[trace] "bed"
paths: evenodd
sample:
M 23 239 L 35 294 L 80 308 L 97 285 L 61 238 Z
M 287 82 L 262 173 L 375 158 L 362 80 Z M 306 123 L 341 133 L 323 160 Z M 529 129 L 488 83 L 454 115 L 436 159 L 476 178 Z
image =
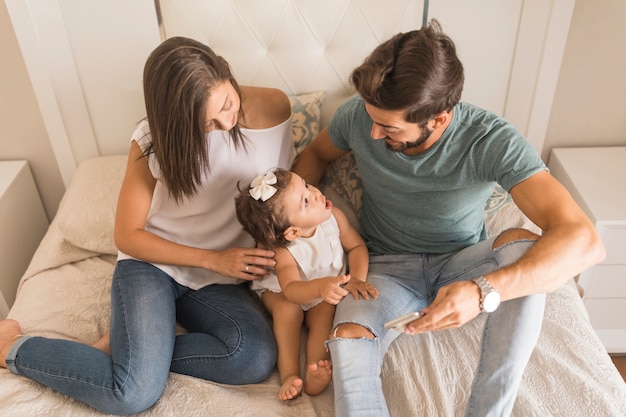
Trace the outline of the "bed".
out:
M 117 253 L 112 236 L 116 200 L 125 168 L 126 156 L 120 155 L 93 158 L 80 164 L 53 220 L 20 284 L 17 299 L 8 316 L 20 322 L 25 333 L 93 343 L 109 327 L 109 287 Z M 525 374 L 513 412 L 513 416 L 528 417 L 561 416 L 565 417 L 626 416 L 626 386 L 592 328 L 576 286 L 573 280 L 559 290 L 549 295 L 542 332 Z M 402 335 L 391 347 L 385 359 L 382 376 L 392 416 L 462 416 L 477 358 L 477 343 L 483 322 L 480 317 L 462 328 L 414 337 Z M 164 393 L 155 406 L 139 415 L 143 417 L 160 416 L 333 416 L 331 388 L 314 398 L 304 395 L 294 401 L 282 402 L 277 399 L 278 376 L 276 372 L 264 383 L 246 386 L 226 386 L 172 373 Z M 89 407 L 55 392 L 35 382 L 2 369 L 0 373 L 0 416 L 69 416 L 93 417 L 102 415 Z M 360 206 L 360 179 L 352 157 L 348 154 L 329 167 L 324 178 L 324 192 L 356 222 Z M 324 91 L 292 97 L 294 143 L 299 150 L 319 128 L 318 119 Z M 497 187 L 484 209 L 491 235 L 509 227 L 524 227 L 537 230 L 519 211 L 506 192 Z
M 20 283 L 17 296 L 8 316 L 21 322 L 24 333 L 93 343 L 108 329 L 110 313 L 109 288 L 117 253 L 113 240 L 113 226 L 117 196 L 125 170 L 126 156 L 112 153 L 81 159 L 67 188 L 58 210 Z M 548 297 L 542 332 L 525 373 L 512 415 L 516 417 L 560 416 L 565 417 L 626 417 L 626 386 L 592 328 L 574 279 Z M 393 416 L 462 416 L 478 355 L 478 342 L 484 320 L 481 316 L 462 328 L 413 337 L 402 335 L 394 342 L 385 358 L 382 373 L 384 390 Z M 243 40 L 225 36 L 228 42 L 220 44 L 215 35 L 196 36 L 206 41 L 227 57 L 242 84 L 265 84 L 282 88 L 290 94 L 295 150 L 301 150 L 328 120 L 339 102 L 351 94 L 347 85 L 347 73 L 374 44 L 374 37 L 361 38 L 361 42 L 335 35 L 335 50 L 353 52 L 333 62 L 320 59 L 317 46 L 287 45 L 269 61 L 276 67 L 284 66 L 278 76 L 262 76 L 268 63 L 247 51 L 237 56 L 228 46 L 244 44 Z M 315 397 L 304 395 L 293 401 L 281 402 L 277 397 L 279 379 L 276 371 L 264 383 L 245 386 L 229 386 L 171 373 L 162 398 L 151 408 L 137 415 L 143 417 L 182 416 L 194 417 L 334 416 L 332 388 Z M 33 381 L 0 368 L 0 415 L 8 417 L 41 416 L 97 417 L 104 415 L 85 405 L 53 391 Z M 323 182 L 322 189 L 333 202 L 344 210 L 353 224 L 357 225 L 361 195 L 360 176 L 349 153 L 328 167 Z M 490 236 L 511 227 L 524 227 L 537 231 L 537 227 L 522 215 L 506 192 L 498 186 L 484 208 Z M 374 2 L 324 2 L 328 15 L 335 4 L 348 14 L 357 8 L 362 17 L 369 4 L 369 15 L 384 17 L 385 12 Z M 239 8 L 221 13 L 222 20 L 230 13 L 239 16 L 257 12 L 257 2 L 234 2 Z M 304 7 L 313 3 L 273 1 L 264 7 L 283 7 L 277 12 L 283 17 L 294 11 L 283 6 L 297 3 Z M 317 63 L 305 72 L 302 63 L 307 54 L 314 55 Z M 404 19 L 393 30 L 402 30 L 416 26 L 415 21 Z M 181 20 L 170 22 L 169 33 L 192 35 L 175 27 Z M 398 2 L 404 15 L 414 11 L 408 2 Z M 294 25 L 311 27 L 311 21 L 296 18 Z M 119 139 L 122 149 L 127 148 L 129 131 L 127 136 Z M 161 2 L 162 12 L 167 12 L 173 2 Z M 298 27 L 288 26 L 296 34 Z

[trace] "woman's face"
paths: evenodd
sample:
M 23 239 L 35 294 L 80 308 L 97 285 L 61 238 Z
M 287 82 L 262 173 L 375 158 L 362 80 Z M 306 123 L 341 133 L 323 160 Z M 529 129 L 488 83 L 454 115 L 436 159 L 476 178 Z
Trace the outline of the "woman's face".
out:
M 205 132 L 209 132 L 213 130 L 231 130 L 237 123 L 240 106 L 240 98 L 230 81 L 226 80 L 219 83 L 213 88 L 207 101 L 205 119 Z

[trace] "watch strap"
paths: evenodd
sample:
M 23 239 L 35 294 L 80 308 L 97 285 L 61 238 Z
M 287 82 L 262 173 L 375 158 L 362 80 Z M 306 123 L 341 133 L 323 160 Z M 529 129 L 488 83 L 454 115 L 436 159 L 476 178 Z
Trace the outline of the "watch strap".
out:
M 497 290 L 487 281 L 485 277 L 481 275 L 472 279 L 473 282 L 478 286 L 481 294 L 479 302 L 480 312 L 491 312 L 496 310 L 487 311 L 484 304 L 485 298 L 491 293 L 496 293 L 497 295 Z M 499 299 L 499 293 L 498 296 Z

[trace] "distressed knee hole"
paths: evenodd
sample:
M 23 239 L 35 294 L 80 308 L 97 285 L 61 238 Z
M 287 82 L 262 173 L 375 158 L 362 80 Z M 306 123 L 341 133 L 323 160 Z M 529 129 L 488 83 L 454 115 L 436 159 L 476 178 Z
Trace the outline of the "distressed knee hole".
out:
M 510 229 L 503 232 L 495 239 L 492 249 L 496 249 L 508 243 L 519 240 L 536 240 L 540 237 L 538 235 L 528 230 L 520 228 Z
M 364 327 L 358 324 L 352 323 L 343 323 L 334 328 L 330 336 L 330 339 L 337 338 L 363 338 L 374 339 L 374 335 L 370 331 Z

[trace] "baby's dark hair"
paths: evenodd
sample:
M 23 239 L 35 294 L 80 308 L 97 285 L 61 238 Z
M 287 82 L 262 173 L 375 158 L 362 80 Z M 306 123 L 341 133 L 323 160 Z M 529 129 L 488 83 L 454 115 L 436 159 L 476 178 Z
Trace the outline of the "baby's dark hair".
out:
M 271 186 L 276 188 L 277 192 L 271 197 L 265 201 L 255 199 L 250 194 L 250 184 L 242 190 L 239 183 L 236 185 L 240 193 L 235 199 L 236 214 L 239 221 L 242 225 L 244 230 L 250 234 L 257 242 L 269 249 L 284 247 L 290 242 L 285 238 L 284 233 L 290 225 L 286 217 L 283 213 L 282 202 L 282 194 L 289 183 L 291 179 L 291 171 L 278 168 L 272 171 L 276 177 L 277 182 Z

